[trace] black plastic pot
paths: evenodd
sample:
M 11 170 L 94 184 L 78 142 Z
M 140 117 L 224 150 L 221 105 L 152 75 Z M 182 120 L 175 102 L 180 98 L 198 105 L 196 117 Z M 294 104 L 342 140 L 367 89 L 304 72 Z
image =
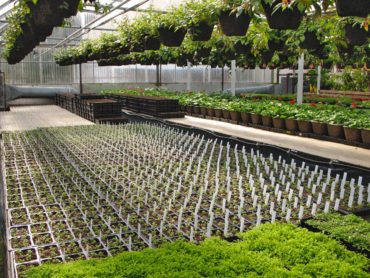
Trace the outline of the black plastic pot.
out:
M 361 130 L 356 128 L 354 128 L 344 127 L 345 140 L 346 139 L 348 141 L 361 142 Z
M 261 2 L 269 25 L 271 29 L 285 30 L 290 29 L 294 30 L 298 28 L 301 22 L 304 15 L 298 8 L 295 4 L 292 8 L 286 9 L 283 11 L 281 7 L 275 11 L 275 7 L 282 1 L 276 0 L 271 5 L 263 1 Z
M 362 45 L 366 43 L 369 37 L 370 32 L 367 31 L 358 24 L 354 25 L 350 24 L 347 24 L 345 27 L 345 35 L 347 40 L 349 44 L 354 45 Z
M 197 49 L 195 53 L 194 54 L 193 59 L 196 60 L 201 60 L 203 58 L 209 57 L 210 54 L 212 49 L 211 47 L 202 47 L 198 49 Z
M 338 15 L 342 17 L 351 16 L 366 17 L 369 13 L 370 15 L 370 1 L 368 0 L 336 0 L 336 7 Z
M 64 0 L 64 3 L 68 4 L 60 7 L 64 7 L 59 9 L 63 9 L 63 16 L 67 18 L 73 16 L 77 14 L 80 1 L 81 0 Z
M 227 36 L 244 36 L 247 32 L 251 19 L 250 15 L 246 12 L 242 12 L 238 17 L 237 13 L 230 13 L 233 11 L 229 10 L 225 10 L 220 13 L 219 17 L 219 21 L 221 28 L 222 32 Z
M 36 27 L 29 21 L 19 24 L 22 30 L 22 34 L 21 35 L 23 39 L 23 43 L 27 45 L 28 44 L 38 43 L 38 36 L 35 29 Z
M 272 50 L 265 50 L 267 51 L 263 51 L 261 54 L 261 57 L 262 63 L 267 65 L 270 61 L 272 58 L 274 54 L 274 51 Z
M 162 26 L 158 28 L 159 36 L 160 34 L 160 39 L 163 44 L 164 45 L 170 47 L 177 47 L 181 45 L 187 32 L 188 31 L 184 28 L 180 28 L 176 31 L 174 27 L 170 27 Z
M 306 31 L 304 35 L 305 36 L 305 40 L 304 41 L 300 43 L 300 47 L 306 49 L 318 49 L 322 48 L 322 46 L 320 42 L 317 38 L 317 36 L 316 32 L 312 31 Z
M 214 24 L 209 24 L 209 23 L 205 21 L 202 21 L 197 24 L 198 25 L 193 25 L 189 27 L 188 31 L 189 31 L 190 38 L 194 41 L 208 41 L 211 37 L 213 32 L 214 26 Z
M 328 60 L 324 60 L 322 63 L 322 68 L 326 69 L 330 69 L 332 68 L 334 63 L 333 62 L 333 61 Z
M 63 0 L 47 1 L 49 0 L 38 0 L 34 5 L 32 1 L 28 1 L 27 4 L 30 9 L 31 14 L 36 26 L 61 26 L 63 22 L 66 15 L 63 9 L 65 9 L 64 7 Z
M 244 44 L 240 41 L 237 41 L 234 45 L 235 52 L 238 54 L 249 54 L 251 51 L 251 45 L 249 44 Z
M 144 46 L 145 50 L 159 50 L 160 48 L 161 42 L 159 38 L 160 37 L 153 37 L 149 36 L 144 39 Z
M 269 50 L 274 51 L 282 51 L 284 49 L 285 45 L 285 41 L 284 40 L 280 40 L 272 39 L 268 41 L 268 44 Z
M 122 62 L 120 60 L 116 59 L 109 59 L 107 60 L 99 60 L 98 62 L 98 66 L 118 66 L 122 65 Z

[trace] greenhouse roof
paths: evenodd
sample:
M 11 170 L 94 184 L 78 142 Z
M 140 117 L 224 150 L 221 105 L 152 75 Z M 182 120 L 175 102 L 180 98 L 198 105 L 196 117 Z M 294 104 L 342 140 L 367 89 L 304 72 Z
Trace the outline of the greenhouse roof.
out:
M 135 14 L 143 12 L 150 8 L 163 13 L 170 6 L 182 2 L 178 0 L 100 0 L 99 3 L 103 7 L 97 14 L 94 4 L 86 3 L 82 11 L 77 15 L 69 19 L 70 23 L 63 27 L 57 27 L 51 36 L 43 43 L 41 45 L 56 47 L 64 45 L 73 44 L 73 41 L 78 41 L 82 38 L 98 37 L 101 32 L 110 32 L 116 30 L 117 23 L 123 15 L 131 17 L 135 17 Z M 17 3 L 17 0 L 0 0 L 0 36 L 2 36 L 8 24 L 7 17 L 11 12 L 13 8 Z M 80 14 L 86 14 L 81 19 L 75 20 L 82 15 Z M 109 9 L 104 10 L 105 6 Z

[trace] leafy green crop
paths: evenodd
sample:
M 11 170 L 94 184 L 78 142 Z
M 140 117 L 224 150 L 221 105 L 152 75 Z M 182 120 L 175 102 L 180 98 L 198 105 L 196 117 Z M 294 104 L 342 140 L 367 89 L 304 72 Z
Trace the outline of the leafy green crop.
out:
M 234 243 L 230 243 L 218 238 L 211 238 L 197 246 L 193 244 L 181 241 L 163 246 L 157 249 L 149 249 L 139 252 L 126 252 L 114 257 L 99 260 L 95 259 L 55 265 L 45 265 L 29 270 L 26 276 L 31 278 L 64 277 L 255 277 L 260 276 L 275 277 L 370 277 L 366 270 L 369 262 L 365 257 L 347 250 L 337 242 L 322 234 L 310 232 L 304 229 L 287 224 L 265 224 L 241 235 L 242 240 Z
M 310 121 L 314 121 L 341 125 L 349 127 L 364 129 L 370 129 L 370 111 L 365 109 L 358 109 L 336 105 L 310 104 L 296 105 L 294 101 L 290 103 L 283 100 L 291 100 L 291 96 L 278 96 L 281 101 L 265 95 L 255 95 L 251 98 L 241 97 L 234 97 L 229 94 L 221 93 L 188 93 L 174 92 L 158 89 L 130 89 L 128 90 L 122 90 L 104 91 L 103 94 L 127 94 L 153 96 L 157 96 L 175 99 L 178 99 L 181 105 L 194 106 L 199 106 L 222 109 L 227 109 L 231 111 L 257 113 L 265 116 L 269 116 L 277 118 L 284 118 Z
M 328 234 L 329 236 L 339 240 L 343 240 L 351 244 L 360 250 L 365 250 L 370 251 L 370 223 L 361 218 L 354 215 L 348 215 L 344 216 L 340 214 L 336 213 L 330 214 L 323 214 L 317 215 L 314 219 L 306 221 L 308 224 Z

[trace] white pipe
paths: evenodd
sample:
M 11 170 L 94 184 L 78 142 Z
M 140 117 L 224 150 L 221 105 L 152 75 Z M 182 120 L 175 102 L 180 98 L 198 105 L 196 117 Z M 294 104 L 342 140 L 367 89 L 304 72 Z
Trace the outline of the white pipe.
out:
M 297 104 L 300 105 L 302 104 L 303 100 L 303 87 L 304 69 L 304 55 L 303 52 L 300 58 L 299 57 L 298 66 L 298 77 L 297 94 Z
M 319 96 L 321 89 L 321 65 L 319 65 L 317 71 L 317 93 Z
M 233 96 L 235 96 L 236 90 L 236 62 L 237 61 L 233 60 L 231 62 L 231 92 Z
M 191 64 L 188 60 L 187 65 L 187 87 L 186 87 L 189 92 L 191 91 Z

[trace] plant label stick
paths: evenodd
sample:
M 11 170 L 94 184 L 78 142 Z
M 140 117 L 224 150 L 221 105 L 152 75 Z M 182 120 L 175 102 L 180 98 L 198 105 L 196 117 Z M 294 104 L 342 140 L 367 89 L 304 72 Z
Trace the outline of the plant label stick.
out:
M 302 200 L 304 187 L 302 185 L 299 189 L 299 193 L 298 194 L 299 198 L 301 198 Z
M 299 213 L 299 220 L 302 220 L 303 219 L 304 211 L 304 206 L 300 206 Z
M 279 190 L 277 198 L 277 202 L 280 203 L 281 201 L 282 193 L 283 192 Z
M 308 207 L 308 209 L 311 205 L 312 196 L 310 195 L 307 196 L 306 207 Z
M 229 215 L 230 211 L 227 209 L 225 214 L 224 231 L 224 236 L 227 236 L 228 234 L 229 219 Z
M 337 211 L 339 210 L 340 200 L 341 199 L 336 199 L 335 202 L 334 210 Z
M 358 181 L 358 186 L 361 186 L 362 185 L 363 177 L 361 176 L 359 176 Z
M 287 210 L 285 221 L 286 219 L 286 222 L 290 222 L 291 214 L 291 210 L 289 207 Z
M 244 217 L 240 217 L 240 233 L 244 232 L 245 225 L 245 221 Z
M 273 210 L 274 211 L 275 204 L 272 200 L 272 202 L 270 202 L 270 210 L 269 211 L 272 216 L 272 214 Z
M 318 205 L 321 204 L 322 200 L 322 194 L 323 193 L 319 192 L 317 200 L 317 203 Z
M 351 208 L 352 208 L 353 204 L 354 196 L 354 190 L 352 189 L 355 189 L 353 188 L 351 188 L 351 193 L 349 197 L 348 203 L 348 207 Z M 353 190 L 353 193 L 352 195 L 352 190 Z
M 258 196 L 256 194 L 253 199 L 253 207 L 254 209 L 257 205 L 258 200 Z
M 330 206 L 330 202 L 328 201 L 326 201 L 325 204 L 324 213 L 329 213 Z
M 128 249 L 130 251 L 132 251 L 132 238 L 133 237 L 129 236 Z
M 317 205 L 316 203 L 313 203 L 311 213 L 314 217 L 316 215 Z
M 294 202 L 293 207 L 296 209 L 298 206 L 298 201 L 299 201 L 298 197 L 294 197 Z
M 270 195 L 268 192 L 265 197 L 265 205 L 267 205 L 269 201 Z

